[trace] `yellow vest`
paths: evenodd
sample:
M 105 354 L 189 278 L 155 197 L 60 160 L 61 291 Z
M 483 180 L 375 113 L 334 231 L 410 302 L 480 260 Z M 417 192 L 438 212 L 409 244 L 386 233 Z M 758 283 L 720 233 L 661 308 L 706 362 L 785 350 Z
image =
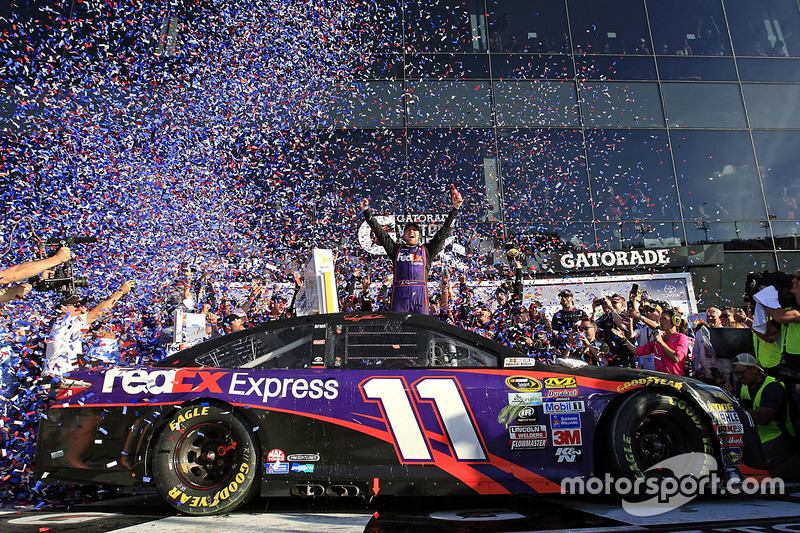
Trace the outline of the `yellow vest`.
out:
M 800 355 L 800 322 L 792 322 L 794 323 L 782 324 L 781 327 L 781 333 L 783 353 Z
M 763 368 L 772 368 L 780 364 L 782 357 L 782 351 L 780 345 L 776 342 L 768 342 L 762 339 L 753 332 L 753 340 L 755 351 L 755 355 L 759 365 Z
M 761 442 L 765 443 L 775 439 L 782 435 L 782 429 L 774 419 L 765 425 L 758 424 L 757 429 Z M 773 382 L 777 382 L 784 388 L 783 383 L 770 376 L 766 376 L 761 386 L 757 392 L 753 401 L 753 411 L 758 411 L 760 407 L 761 396 L 764 389 L 767 385 Z M 794 432 L 789 415 L 789 410 L 787 405 L 785 426 L 787 431 L 794 437 Z M 740 398 L 743 400 L 751 400 L 748 386 L 742 385 L 740 392 Z

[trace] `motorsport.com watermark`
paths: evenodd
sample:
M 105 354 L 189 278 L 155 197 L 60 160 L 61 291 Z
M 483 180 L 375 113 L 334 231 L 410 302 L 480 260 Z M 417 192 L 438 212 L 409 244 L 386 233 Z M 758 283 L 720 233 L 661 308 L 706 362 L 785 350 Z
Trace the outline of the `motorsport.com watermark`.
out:
M 715 473 L 717 461 L 714 457 L 703 453 L 693 452 L 669 458 L 649 468 L 646 472 L 652 475 L 633 479 L 625 478 L 615 478 L 607 473 L 602 477 L 580 477 L 566 478 L 561 481 L 561 492 L 565 494 L 616 495 L 622 496 L 622 506 L 625 511 L 634 516 L 655 516 L 675 509 L 702 495 L 782 495 L 786 493 L 783 479 L 766 477 L 762 479 L 746 478 L 723 479 Z M 653 470 L 671 471 L 671 476 L 659 476 Z

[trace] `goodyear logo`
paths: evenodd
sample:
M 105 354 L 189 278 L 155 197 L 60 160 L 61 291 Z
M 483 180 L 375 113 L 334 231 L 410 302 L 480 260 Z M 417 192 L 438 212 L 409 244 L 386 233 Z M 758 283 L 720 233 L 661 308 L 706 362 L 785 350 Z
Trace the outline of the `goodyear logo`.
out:
M 681 382 L 659 377 L 648 376 L 647 378 L 639 378 L 622 384 L 617 387 L 617 391 L 621 393 L 633 388 L 641 386 L 659 385 L 668 386 L 680 390 L 682 389 L 684 384 Z
M 575 378 L 571 376 L 565 376 L 561 377 L 548 377 L 543 380 L 545 389 L 555 389 L 572 388 L 577 387 L 577 383 Z
M 506 385 L 514 390 L 521 392 L 536 392 L 542 390 L 542 384 L 539 380 L 525 376 L 509 376 L 505 381 Z

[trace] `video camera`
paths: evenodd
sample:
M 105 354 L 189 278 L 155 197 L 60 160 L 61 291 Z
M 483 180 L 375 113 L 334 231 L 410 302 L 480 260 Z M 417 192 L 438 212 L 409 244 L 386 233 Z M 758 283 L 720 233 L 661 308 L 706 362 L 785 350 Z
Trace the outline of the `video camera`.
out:
M 783 307 L 793 307 L 797 305 L 797 301 L 791 291 L 793 275 L 781 272 L 772 272 L 766 271 L 758 273 L 748 273 L 746 280 L 744 299 L 748 302 L 752 301 L 754 295 L 765 287 L 772 286 L 777 290 L 779 303 Z
M 51 291 L 66 295 L 76 293 L 75 289 L 88 287 L 88 278 L 74 276 L 74 260 L 71 259 L 52 269 L 54 275 L 50 278 L 32 277 L 27 281 L 32 285 L 34 290 L 41 292 Z M 37 248 L 37 259 L 42 259 L 53 256 L 60 247 L 71 247 L 75 244 L 90 244 L 99 241 L 94 237 L 74 237 L 51 238 L 41 242 Z M 51 254 L 46 252 L 46 247 L 52 248 Z

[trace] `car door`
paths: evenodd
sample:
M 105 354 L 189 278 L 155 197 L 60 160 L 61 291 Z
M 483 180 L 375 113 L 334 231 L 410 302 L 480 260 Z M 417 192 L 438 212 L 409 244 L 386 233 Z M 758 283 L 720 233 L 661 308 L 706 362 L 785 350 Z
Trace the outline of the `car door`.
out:
M 431 328 L 410 324 L 402 320 L 349 320 L 345 318 L 330 325 L 328 342 L 331 348 L 331 365 L 340 387 L 340 396 L 337 401 L 356 429 L 349 448 L 342 447 L 338 476 L 377 480 L 394 493 L 448 493 L 458 491 L 470 492 L 466 487 L 492 481 L 476 467 L 490 463 L 490 455 L 481 428 L 489 412 L 486 406 L 486 376 L 481 370 L 497 366 L 497 357 L 480 351 L 459 339 Z

